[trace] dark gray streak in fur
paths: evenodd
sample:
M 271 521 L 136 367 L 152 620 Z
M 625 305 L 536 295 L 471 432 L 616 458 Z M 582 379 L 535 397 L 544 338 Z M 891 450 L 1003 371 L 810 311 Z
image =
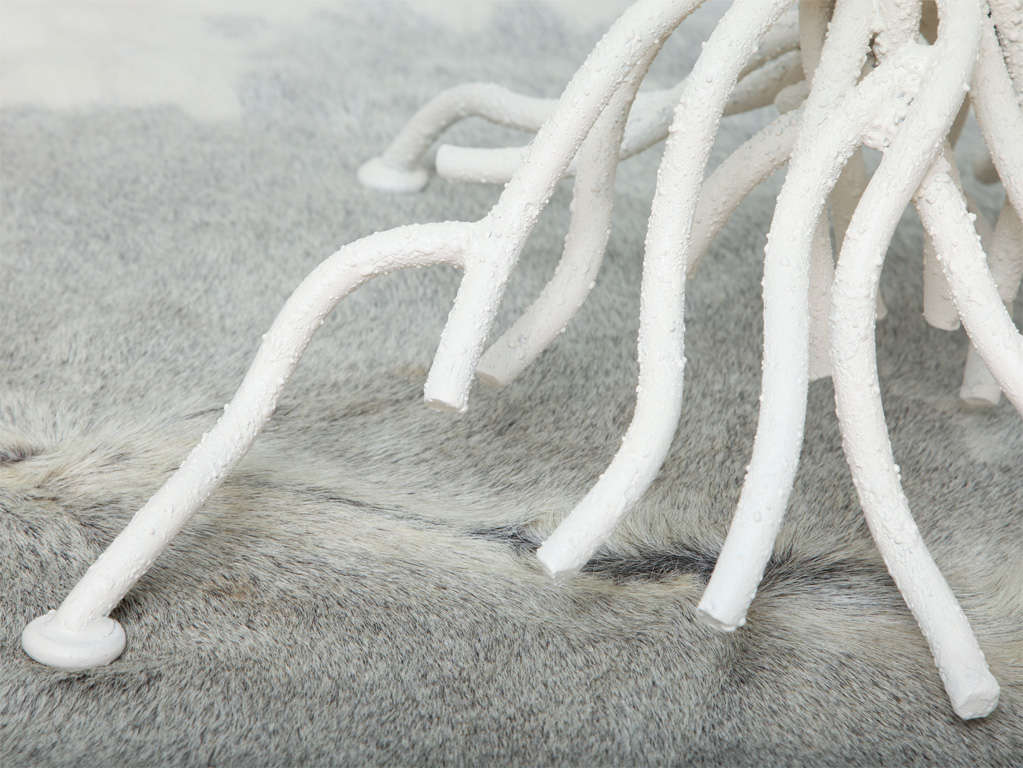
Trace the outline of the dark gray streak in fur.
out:
M 962 723 L 951 711 L 923 640 L 868 536 L 842 454 L 829 382 L 812 385 L 802 466 L 776 553 L 744 629 L 720 635 L 694 621 L 693 610 L 728 526 L 751 447 L 759 386 L 761 253 L 778 179 L 752 196 L 719 238 L 688 291 L 686 405 L 670 460 L 633 515 L 579 577 L 553 584 L 531 552 L 605 468 L 632 413 L 641 246 L 658 151 L 621 169 L 614 233 L 593 297 L 553 349 L 503 392 L 478 387 L 464 417 L 436 414 L 421 404 L 421 386 L 458 279 L 451 270 L 420 271 L 379 279 L 344 302 L 315 337 L 271 424 L 247 457 L 114 613 L 129 633 L 126 654 L 108 667 L 74 675 L 38 666 L 21 653 L 19 635 L 26 621 L 54 605 L 217 417 L 290 289 L 336 246 L 369 232 L 407 222 L 480 216 L 495 199 L 496 189 L 434 182 L 419 196 L 387 196 L 358 187 L 354 172 L 437 89 L 468 79 L 493 79 L 530 92 L 555 93 L 594 42 L 599 30 L 572 31 L 546 11 L 509 4 L 477 39 L 436 28 L 382 4 L 355 3 L 300 24 L 241 81 L 242 120 L 201 124 L 175 108 L 0 111 L 0 568 L 0 764 L 6 768 L 84 765 L 600 765 L 1019 766 L 1023 760 L 1023 525 L 1019 476 L 1023 431 L 1011 407 L 965 414 L 956 402 L 965 338 L 928 329 L 920 319 L 919 227 L 908 221 L 893 246 L 883 288 L 892 313 L 879 328 L 879 363 L 886 410 L 911 505 L 935 557 L 963 604 L 1004 692 L 997 712 L 982 722 Z M 561 186 L 521 261 L 498 323 L 502 327 L 530 301 L 555 265 L 567 216 L 568 186 Z M 654 76 L 666 84 L 691 62 L 712 16 L 702 13 L 659 62 Z M 713 163 L 765 118 L 757 115 L 725 122 Z M 468 124 L 454 138 L 485 140 L 481 126 Z M 975 189 L 988 214 L 1001 193 Z

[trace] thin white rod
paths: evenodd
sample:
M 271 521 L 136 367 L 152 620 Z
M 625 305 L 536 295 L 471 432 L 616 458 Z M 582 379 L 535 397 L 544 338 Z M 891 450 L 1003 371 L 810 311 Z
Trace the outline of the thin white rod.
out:
M 658 46 L 702 0 L 641 0 L 628 8 L 596 46 L 566 88 L 554 114 L 544 123 L 530 146 L 528 158 L 505 187 L 497 204 L 483 221 L 490 234 L 484 248 L 471 255 L 440 340 L 424 389 L 424 398 L 428 405 L 444 410 L 465 411 L 476 367 L 511 271 L 539 215 L 549 200 L 554 188 L 615 91 L 625 81 L 650 48 Z
M 1023 143 L 1018 139 L 1023 133 L 1023 117 L 1018 100 L 1020 88 L 1016 86 L 1006 67 L 996 36 L 990 24 L 985 24 L 981 41 L 981 51 L 971 90 L 971 98 L 977 120 L 1006 193 L 1006 201 L 998 223 L 1000 236 L 996 233 L 992 266 L 1001 293 L 1006 301 L 1014 299 L 1019 286 L 1020 274 L 1023 269 L 1023 233 L 1019 223 L 1023 216 Z M 1018 82 L 1023 83 L 1023 72 Z
M 440 135 L 457 122 L 467 117 L 476 116 L 497 123 L 527 130 L 537 130 L 553 111 L 557 102 L 551 99 L 525 96 L 493 83 L 467 83 L 444 90 L 420 108 L 399 132 L 381 155 L 366 162 L 358 171 L 358 178 L 365 186 L 392 191 L 417 191 L 425 185 L 429 172 L 422 164 L 423 157 Z
M 820 59 L 830 20 L 833 13 L 834 0 L 798 0 L 798 19 L 799 51 L 801 55 L 801 64 L 805 77 L 812 82 L 813 76 Z
M 860 137 L 878 102 L 890 99 L 913 69 L 909 61 L 877 69 L 855 87 L 867 51 L 872 16 L 870 4 L 862 0 L 838 5 L 804 110 L 800 132 L 785 181 L 778 198 L 765 250 L 764 285 L 764 339 L 762 396 L 753 454 L 732 523 L 710 579 L 696 610 L 699 616 L 716 628 L 729 632 L 742 625 L 770 555 L 787 506 L 801 448 L 808 378 L 809 277 L 813 234 L 829 193 L 845 161 L 860 143 Z
M 986 24 L 982 35 L 980 59 L 973 79 L 971 97 L 977 119 L 988 145 L 989 153 L 987 158 L 995 178 L 1003 177 L 1006 196 L 988 251 L 989 266 L 1003 303 L 1010 307 L 1016 296 L 1023 273 L 1023 230 L 1018 213 L 1023 203 L 1023 191 L 1020 176 L 1023 171 L 1023 157 L 1018 138 L 1023 130 L 1023 117 L 1018 106 L 1018 91 L 1014 77 L 1023 67 L 1020 48 L 1006 49 L 1001 46 L 990 24 Z M 997 405 L 1001 395 L 1001 388 L 991 372 L 981 359 L 975 344 L 971 343 L 964 369 L 960 398 L 972 406 Z M 1002 23 L 1001 29 L 1010 29 L 1019 22 L 1001 1 L 991 4 L 995 24 Z
M 443 144 L 438 148 L 435 162 L 438 175 L 448 180 L 484 183 L 506 183 L 523 163 L 529 147 L 479 148 Z M 740 114 L 771 104 L 780 93 L 801 80 L 798 52 L 783 52 L 743 78 L 730 96 L 724 112 L 725 116 Z M 663 140 L 667 135 L 676 104 L 685 85 L 685 80 L 673 89 L 640 93 L 626 130 L 620 153 L 620 160 L 631 158 Z M 574 163 L 567 173 L 574 173 Z
M 993 21 L 996 27 L 998 48 L 1004 57 L 1004 62 L 1018 91 L 1023 89 L 1023 16 L 1020 12 L 1020 4 L 1014 0 L 989 0 L 988 4 L 990 8 Z
M 959 397 L 965 407 L 970 408 L 988 408 L 998 405 L 1001 399 L 1001 388 L 996 379 L 987 367 L 977 349 L 975 344 L 971 342 L 968 347 L 967 357 L 964 365 Z
M 262 342 L 236 394 L 215 424 L 166 482 L 138 512 L 83 576 L 57 610 L 57 620 L 64 629 L 79 630 L 110 612 L 246 452 L 274 410 L 279 397 L 307 345 L 327 315 L 341 299 L 371 277 L 401 269 L 437 264 L 462 265 L 463 254 L 470 249 L 476 226 L 459 222 L 402 227 L 369 236 L 345 246 L 314 269 L 289 297 Z
M 802 113 L 794 111 L 782 115 L 763 128 L 736 149 L 711 173 L 702 186 L 693 224 L 693 229 L 687 266 L 688 274 L 692 274 L 699 265 L 710 244 L 735 210 L 746 196 L 788 160 L 795 145 Z
M 730 91 L 764 31 L 789 6 L 789 0 L 737 0 L 727 11 L 704 46 L 678 106 L 659 171 L 647 235 L 642 284 L 638 354 L 640 372 L 634 417 L 614 458 L 599 480 L 538 550 L 537 557 L 551 575 L 577 570 L 584 564 L 653 481 L 669 449 L 680 416 L 684 365 L 684 295 L 690 236 L 699 188 L 713 139 Z
M 925 231 L 922 253 L 923 275 L 923 315 L 927 323 L 937 329 L 952 331 L 958 329 L 960 324 L 959 317 L 937 258 L 934 245 L 929 235 Z M 946 151 L 951 152 L 957 144 L 969 110 L 969 101 L 964 101 L 948 134 Z M 922 23 L 924 38 L 933 41 L 936 31 L 937 19 L 936 14 L 926 13 Z M 986 221 L 978 212 L 977 227 L 982 228 Z
M 762 67 L 787 52 L 797 50 L 800 44 L 798 14 L 793 6 L 783 14 L 764 34 L 760 40 L 756 51 L 746 63 L 739 75 L 740 81 L 751 72 Z
M 937 256 L 934 241 L 925 230 L 924 237 L 922 261 L 923 271 L 923 317 L 931 327 L 952 332 L 960 327 L 960 317 Z M 952 146 L 946 141 L 944 151 L 951 156 Z
M 857 150 L 850 158 L 843 169 L 830 198 L 832 223 L 835 234 L 835 249 L 840 250 L 854 211 L 868 182 L 868 175 L 862 150 Z M 877 322 L 887 318 L 888 311 L 880 289 L 876 297 L 875 315 Z
M 925 228 L 935 240 L 937 255 L 970 338 L 1002 389 L 1019 412 L 1023 415 L 1023 338 L 1016 329 L 1002 301 L 986 262 L 984 251 L 973 224 L 952 165 L 946 156 L 941 156 L 932 166 L 916 194 L 915 201 Z M 920 616 L 921 625 L 932 646 L 938 666 L 957 712 L 962 718 L 983 717 L 993 709 L 998 700 L 998 686 L 990 672 L 966 618 L 950 593 L 946 596 L 921 574 L 916 588 L 924 598 L 935 602 L 933 638 L 929 635 Z M 955 607 L 946 604 L 950 598 Z
M 1004 304 L 1011 306 L 1017 297 L 1023 272 L 1023 226 L 1015 209 L 1007 200 L 1002 208 L 993 234 L 990 239 L 990 248 L 986 248 L 989 266 Z
M 910 513 L 891 450 L 880 399 L 874 343 L 874 314 L 875 298 L 885 252 L 903 210 L 922 181 L 959 109 L 978 49 L 981 16 L 975 0 L 941 0 L 938 42 L 934 46 L 935 64 L 871 180 L 854 215 L 839 258 L 833 290 L 832 333 L 836 405 L 848 461 L 869 528 L 889 570 L 929 644 L 955 711 L 963 718 L 983 717 L 997 704 L 998 686 L 989 671 L 967 620 L 926 547 Z
M 366 162 L 358 171 L 359 180 L 366 186 L 391 191 L 416 191 L 425 186 L 429 173 L 422 160 L 436 140 L 456 122 L 469 117 L 479 117 L 494 123 L 532 131 L 537 131 L 556 109 L 558 99 L 527 96 L 494 83 L 461 83 L 434 96 L 414 114 L 380 155 Z M 738 104 L 732 107 L 733 111 L 748 111 L 767 104 L 760 90 L 785 77 L 786 63 L 774 61 L 798 48 L 798 35 L 794 17 L 781 20 L 766 35 L 761 47 L 742 75 L 753 74 L 739 98 L 750 103 L 744 107 Z M 446 156 L 451 147 L 438 152 L 437 168 L 441 176 L 474 181 L 506 182 L 524 159 L 525 148 L 511 148 L 510 152 L 485 154 L 480 165 L 469 163 L 457 147 L 453 157 Z M 676 104 L 680 90 L 676 87 L 643 94 L 637 102 L 637 113 L 659 113 Z M 502 178 L 494 178 L 485 170 L 491 166 L 507 169 Z M 452 175 L 442 172 L 442 168 L 462 168 L 463 172 Z M 473 148 L 464 148 L 472 155 Z
M 740 80 L 730 97 L 723 114 L 727 116 L 746 113 L 772 104 L 776 96 L 785 88 L 803 80 L 803 75 L 800 51 L 791 51 L 780 56 L 748 74 Z M 634 155 L 639 144 L 634 137 L 624 148 Z
M 723 161 L 704 182 L 694 218 L 687 273 L 692 275 L 714 238 L 743 199 L 758 185 L 788 160 L 797 135 L 800 113 L 796 112 L 778 118 L 745 142 Z M 542 353 L 554 338 L 548 331 L 547 313 L 559 314 L 565 310 L 560 305 L 563 289 L 554 283 L 558 272 L 542 291 L 546 303 L 535 302 L 503 337 L 506 348 L 500 351 L 496 344 L 487 351 L 481 360 L 478 373 L 490 383 L 501 385 L 508 383 Z M 564 301 L 569 307 L 573 302 L 571 292 Z M 588 274 L 577 279 L 582 283 Z
M 1006 195 L 1018 214 L 1023 214 L 1023 143 L 1019 138 L 1023 133 L 1023 113 L 1020 109 L 1016 90 L 1006 66 L 993 29 L 990 24 L 985 24 L 981 38 L 980 55 L 971 83 L 970 93 L 975 115 L 995 167 L 1005 189 Z
M 834 254 L 827 217 L 820 215 L 812 237 L 809 274 L 809 325 L 808 332 L 809 346 L 808 381 L 813 381 L 830 376 L 830 360 L 827 321 L 834 270 Z M 819 62 L 833 10 L 833 0 L 799 0 L 798 8 L 801 62 L 805 77 L 812 83 L 815 71 Z
M 960 187 L 959 191 L 964 197 L 987 259 L 988 267 L 1004 306 L 1009 315 L 1023 274 L 1023 232 L 1014 208 L 1007 201 L 1003 206 L 999 219 L 1002 232 L 992 231 L 989 223 L 972 198 Z M 959 396 L 961 401 L 968 407 L 981 408 L 997 406 L 1001 399 L 1001 387 L 984 362 L 975 345 L 970 342 L 964 367 Z M 953 163 L 953 173 L 958 170 Z
M 629 111 L 637 90 L 659 48 L 653 47 L 620 88 L 594 126 L 579 152 L 569 224 L 562 255 L 554 274 L 534 301 L 482 356 L 477 367 L 477 374 L 481 380 L 494 385 L 506 385 L 539 356 L 564 329 L 589 294 L 600 268 L 610 233 L 616 171 L 619 160 L 619 150 Z
M 817 222 L 812 239 L 809 279 L 809 349 L 808 378 L 810 382 L 831 376 L 830 348 L 828 322 L 831 298 L 831 288 L 834 276 L 834 253 L 827 218 L 821 214 Z

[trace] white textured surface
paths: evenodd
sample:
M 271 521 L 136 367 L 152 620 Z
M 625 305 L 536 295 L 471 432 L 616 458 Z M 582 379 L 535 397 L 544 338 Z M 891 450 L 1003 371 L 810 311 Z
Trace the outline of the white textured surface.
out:
M 387 196 L 360 188 L 354 173 L 437 88 L 478 77 L 551 96 L 568 78 L 599 34 L 558 26 L 554 14 L 511 9 L 481 34 L 455 35 L 374 6 L 357 13 L 328 14 L 279 29 L 284 45 L 241 82 L 242 121 L 201 122 L 174 108 L 5 109 L 0 114 L 0 257 L 4 364 L 0 369 L 0 494 L 5 654 L 0 764 L 77 766 L 86 753 L 99 765 L 252 765 L 253 755 L 280 764 L 504 763 L 510 753 L 533 765 L 689 763 L 710 766 L 904 764 L 908 755 L 942 766 L 1011 765 L 1021 749 L 1020 614 L 1019 420 L 1008 404 L 980 414 L 960 411 L 955 390 L 966 339 L 927 330 L 920 317 L 919 229 L 910 216 L 892 245 L 884 283 L 892 315 L 878 330 L 878 365 L 893 441 L 920 530 L 971 619 L 1004 692 L 997 716 L 965 726 L 950 715 L 928 652 L 866 532 L 844 461 L 827 380 L 810 385 L 806 446 L 790 507 L 746 628 L 728 635 L 709 633 L 694 621 L 693 608 L 724 536 L 755 427 L 760 353 L 760 258 L 779 179 L 754 193 L 725 227 L 687 291 L 687 409 L 660 476 L 581 575 L 552 584 L 536 565 L 531 548 L 571 506 L 613 454 L 632 410 L 639 260 L 657 153 L 623 164 L 608 256 L 585 307 L 548 353 L 505 391 L 477 390 L 471 410 L 455 420 L 422 408 L 421 385 L 458 273 L 445 268 L 378 279 L 343 301 L 314 339 L 265 433 L 115 612 L 131 640 L 118 664 L 82 675 L 49 670 L 22 656 L 17 641 L 25 620 L 58 603 L 65 591 L 218 418 L 282 301 L 307 273 L 338 245 L 399 223 L 481 215 L 496 191 L 435 181 L 419 196 Z M 554 270 L 568 216 L 564 184 L 514 274 L 496 328 L 509 324 Z M 723 122 L 710 166 L 772 117 L 768 112 Z M 666 64 L 684 73 L 708 30 L 707 17 L 687 22 Z M 471 123 L 455 130 L 455 142 L 510 142 L 505 134 Z M 1000 192 L 979 187 L 966 181 L 989 216 L 1001 204 Z M 377 54 L 369 30 L 395 42 Z
M 711 35 L 684 86 L 658 172 L 658 184 L 652 205 L 645 247 L 638 347 L 639 374 L 634 415 L 617 454 L 598 481 L 536 553 L 544 567 L 554 575 L 578 570 L 585 564 L 654 480 L 668 452 L 680 417 L 683 393 L 685 289 L 694 213 L 712 144 L 729 95 L 764 32 L 788 8 L 789 0 L 744 0 L 731 6 Z

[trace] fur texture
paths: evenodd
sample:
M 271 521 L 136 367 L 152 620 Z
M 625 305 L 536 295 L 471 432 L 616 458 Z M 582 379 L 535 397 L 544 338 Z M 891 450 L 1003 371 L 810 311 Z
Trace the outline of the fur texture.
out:
M 951 712 L 927 649 L 868 535 L 843 457 L 828 380 L 812 384 L 802 465 L 784 529 L 745 628 L 719 635 L 696 622 L 692 613 L 730 520 L 752 444 L 759 390 L 761 253 L 778 179 L 753 195 L 723 232 L 689 288 L 685 410 L 670 460 L 635 512 L 583 574 L 559 584 L 546 579 L 531 553 L 609 462 L 632 413 L 641 248 L 658 151 L 622 167 L 613 239 L 593 296 L 558 343 L 519 380 L 500 392 L 477 387 L 466 416 L 435 414 L 421 404 L 421 386 L 458 279 L 452 271 L 404 273 L 377 280 L 343 302 L 313 341 L 273 420 L 244 461 L 113 614 L 129 633 L 126 654 L 107 668 L 72 675 L 35 664 L 19 648 L 23 624 L 60 601 L 79 575 L 214 422 L 291 287 L 341 242 L 405 222 L 480 216 L 497 190 L 434 181 L 421 196 L 388 196 L 358 187 L 354 169 L 384 145 L 417 106 L 442 86 L 479 78 L 554 96 L 600 33 L 598 25 L 575 28 L 545 6 L 505 5 L 476 38 L 376 3 L 321 13 L 285 30 L 240 83 L 241 119 L 204 123 L 171 106 L 56 111 L 32 106 L 0 110 L 0 570 L 0 764 L 5 766 L 150 765 L 572 764 L 1009 766 L 1023 763 L 1023 506 L 1019 478 L 1023 431 L 1011 406 L 966 413 L 956 403 L 965 337 L 928 329 L 920 316 L 920 226 L 908 219 L 892 247 L 883 288 L 891 313 L 879 328 L 879 365 L 886 412 L 913 512 L 936 559 L 965 608 L 1003 691 L 999 709 L 984 721 L 963 723 Z M 534 297 L 559 256 L 570 188 L 562 186 L 524 254 L 503 309 L 501 328 Z M 685 25 L 654 71 L 663 83 L 687 69 L 714 18 L 713 6 Z M 756 115 L 725 121 L 716 160 L 763 119 Z M 469 125 L 456 129 L 455 138 L 515 137 Z M 1001 192 L 974 189 L 990 215 Z

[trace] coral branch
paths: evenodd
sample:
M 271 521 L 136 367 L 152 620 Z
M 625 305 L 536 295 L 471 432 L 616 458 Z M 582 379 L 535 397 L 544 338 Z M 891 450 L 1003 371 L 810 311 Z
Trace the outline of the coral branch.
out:
M 916 199 L 924 225 L 939 246 L 937 253 L 948 280 L 956 305 L 973 344 L 1013 405 L 1023 416 L 1023 338 L 1016 329 L 1006 309 L 994 279 L 987 265 L 983 249 L 971 222 L 969 213 L 949 161 L 943 157 L 933 167 L 921 187 Z
M 441 92 L 415 114 L 380 156 L 372 159 L 359 168 L 358 178 L 365 186 L 390 191 L 418 191 L 428 182 L 429 171 L 420 164 L 423 156 L 442 133 L 459 120 L 472 116 L 482 117 L 492 122 L 529 130 L 537 130 L 553 111 L 557 102 L 553 100 L 524 96 L 492 83 L 467 83 Z
M 404 227 L 372 235 L 346 246 L 318 266 L 294 291 L 267 332 L 239 389 L 214 426 L 167 481 L 138 512 L 89 569 L 56 611 L 33 620 L 23 631 L 23 645 L 29 656 L 49 665 L 77 670 L 114 660 L 124 647 L 124 635 L 107 615 L 137 581 L 245 453 L 274 410 L 284 386 L 294 370 L 308 342 L 328 314 L 341 299 L 371 277 L 399 269 L 436 264 L 461 265 L 475 235 L 474 224 L 446 223 Z
M 541 547 L 536 556 L 552 575 L 577 570 L 586 562 L 652 482 L 670 446 L 680 414 L 684 365 L 684 290 L 692 222 L 699 187 L 713 138 L 730 92 L 764 30 L 784 12 L 789 0 L 737 0 L 714 30 L 688 79 L 675 115 L 659 173 L 648 230 L 642 282 L 639 357 L 640 372 L 635 413 L 618 452 L 598 482 Z
M 699 616 L 715 627 L 729 632 L 742 625 L 769 557 L 784 515 L 801 449 L 808 374 L 808 297 L 812 239 L 829 192 L 842 167 L 859 142 L 876 103 L 889 96 L 909 68 L 908 61 L 877 69 L 854 89 L 866 53 L 872 14 L 868 3 L 860 1 L 839 5 L 818 66 L 804 112 L 798 141 L 775 210 L 765 252 L 764 285 L 764 349 L 761 405 L 753 455 L 731 526 L 713 572 L 697 608 Z
M 485 148 L 467 147 L 443 144 L 437 149 L 436 166 L 438 175 L 445 179 L 483 183 L 506 183 L 523 163 L 529 147 Z M 729 98 L 723 114 L 727 116 L 743 113 L 769 105 L 786 89 L 801 81 L 798 52 L 784 53 L 769 60 L 741 80 Z M 665 139 L 678 100 L 685 85 L 685 80 L 673 89 L 647 92 L 639 94 L 624 136 L 620 153 L 620 160 L 631 158 Z M 574 164 L 569 169 L 569 173 L 575 173 Z
M 618 163 L 667 137 L 645 240 L 638 344 L 639 378 L 634 416 L 609 467 L 538 550 L 537 557 L 551 575 L 575 571 L 590 558 L 652 483 L 671 447 L 683 403 L 685 282 L 728 217 L 758 183 L 789 162 L 764 249 L 764 325 L 761 404 L 752 455 L 732 522 L 696 614 L 717 629 L 732 631 L 744 623 L 782 524 L 801 451 L 809 380 L 831 375 L 846 455 L 868 526 L 893 578 L 925 635 L 955 710 L 962 718 L 982 717 L 993 709 L 1000 693 L 966 617 L 932 558 L 910 514 L 884 421 L 876 363 L 875 322 L 887 312 L 878 288 L 886 251 L 906 204 L 914 202 L 925 227 L 924 316 L 930 324 L 952 330 L 962 321 L 971 339 L 960 395 L 969 404 L 995 404 L 1002 391 L 1023 415 L 1023 339 L 1008 313 L 1023 276 L 1023 123 L 1018 97 L 1023 79 L 1023 19 L 1014 0 L 991 0 L 990 20 L 977 0 L 839 0 L 800 0 L 797 15 L 790 0 L 735 0 L 706 43 L 691 74 L 672 89 L 637 92 L 664 41 L 701 0 L 638 0 L 602 38 L 557 101 L 520 95 L 493 84 L 467 84 L 444 91 L 419 110 L 382 154 L 358 170 L 363 184 L 396 191 L 420 190 L 429 177 L 424 158 L 445 129 L 472 115 L 537 133 L 528 147 L 498 149 L 440 146 L 436 169 L 444 177 L 508 183 L 492 211 L 481 220 L 405 227 L 370 236 L 344 247 L 317 267 L 287 300 L 234 397 L 214 427 L 108 547 L 58 608 L 26 626 L 22 643 L 30 656 L 72 670 L 110 662 L 124 649 L 125 633 L 108 614 L 243 456 L 268 418 L 313 333 L 338 301 L 369 278 L 388 271 L 443 262 L 465 270 L 423 391 L 428 406 L 464 411 L 473 377 L 504 385 L 549 346 L 588 297 L 608 242 Z M 510 271 L 560 179 L 575 175 L 570 224 L 555 274 L 523 315 L 482 355 Z M 972 104 L 990 155 L 975 166 L 983 181 L 1002 180 L 1007 197 L 994 230 L 964 190 L 949 158 Z M 715 135 L 723 117 L 773 104 L 782 113 L 703 178 Z M 882 164 L 868 181 L 862 146 L 883 150 Z
M 562 256 L 551 279 L 531 306 L 481 357 L 477 370 L 480 379 L 496 385 L 507 384 L 535 359 L 561 332 L 585 300 L 599 271 L 610 232 L 618 154 L 629 110 L 637 89 L 658 49 L 654 47 L 620 88 L 597 122 L 580 150 L 571 211 L 571 218 Z
M 433 407 L 461 412 L 467 407 L 468 395 L 476 366 L 510 273 L 538 217 L 578 149 L 619 86 L 653 47 L 659 47 L 676 26 L 699 4 L 699 0 L 641 0 L 627 10 L 600 41 L 568 85 L 553 116 L 545 122 L 530 147 L 527 160 L 506 186 L 499 200 L 485 220 L 490 236 L 485 247 L 471 256 L 444 329 L 424 389 L 424 400 Z
M 737 207 L 749 193 L 789 159 L 796 141 L 801 113 L 797 111 L 782 115 L 741 145 L 719 165 L 703 184 L 694 218 L 687 268 L 690 275 L 695 271 L 711 242 Z
M 903 209 L 923 179 L 960 106 L 978 48 L 981 25 L 980 11 L 971 0 L 946 0 L 938 5 L 941 16 L 934 66 L 862 197 L 841 250 L 833 289 L 832 334 L 836 407 L 843 433 L 845 449 L 866 520 L 888 568 L 927 639 L 955 711 L 964 719 L 987 715 L 997 703 L 998 685 L 990 674 L 968 622 L 929 553 L 910 514 L 887 434 L 880 400 L 873 341 L 874 299 L 886 248 Z

